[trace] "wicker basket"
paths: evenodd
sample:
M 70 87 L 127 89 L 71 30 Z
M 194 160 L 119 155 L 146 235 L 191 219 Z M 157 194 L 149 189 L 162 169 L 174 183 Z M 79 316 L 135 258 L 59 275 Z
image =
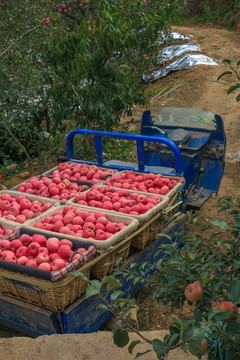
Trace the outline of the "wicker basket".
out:
M 67 179 L 69 181 L 72 183 L 76 183 L 80 186 L 83 186 L 83 188 L 78 191 L 84 191 L 90 188 L 93 184 L 89 182 Z M 28 193 L 23 191 L 18 190 L 22 184 L 31 182 L 30 181 L 31 179 L 30 177 L 29 179 L 11 188 L 10 190 L 17 191 L 21 193 L 23 195 L 28 195 Z M 45 197 L 41 195 L 34 194 L 32 195 L 37 196 L 41 199 L 43 198 L 46 199 L 52 199 L 52 196 Z M 50 179 L 53 180 L 53 178 L 54 177 L 38 175 L 40 176 L 35 176 L 39 179 L 41 179 L 45 177 Z M 59 203 L 60 204 L 64 204 L 70 199 L 66 200 L 59 200 L 61 199 L 57 200 Z M 62 181 L 66 179 L 61 178 Z
M 60 204 L 61 203 L 57 200 L 56 200 L 49 198 L 43 197 L 36 195 L 25 193 L 17 191 L 9 190 L 2 190 L 4 191 L 0 191 L 0 195 L 5 194 L 9 194 L 12 198 L 16 198 L 19 196 L 24 196 L 29 200 L 32 202 L 34 201 L 38 201 L 42 203 L 40 204 L 51 203 L 52 205 L 53 206 L 43 213 L 45 217 L 46 216 L 48 216 L 44 214 L 47 214 L 49 210 L 56 206 L 59 206 Z M 22 227 L 24 223 L 24 226 L 30 221 L 32 220 L 28 219 L 23 223 L 19 223 L 11 220 L 5 219 L 3 220 L 5 220 L 9 222 L 9 223 L 18 224 L 18 227 Z M 38 213 L 34 214 L 37 215 Z
M 105 240 L 99 240 L 88 238 L 88 239 L 67 234 L 63 234 L 65 238 L 73 241 L 81 241 L 82 243 L 86 242 L 95 246 L 97 250 L 106 250 L 120 242 L 121 240 L 125 239 L 138 228 L 139 222 L 137 219 L 114 212 L 101 209 L 102 212 L 105 213 L 109 221 L 114 222 L 119 222 L 117 223 L 124 222 L 127 226 L 118 232 L 113 234 L 112 236 Z M 29 221 L 25 227 L 26 229 L 35 230 L 39 230 L 34 227 L 35 223 L 45 218 L 45 213 L 36 218 Z M 52 216 L 57 210 L 61 210 L 64 208 L 64 204 L 60 206 L 56 207 L 47 211 L 47 216 Z M 58 236 L 59 233 L 52 231 L 41 229 L 41 234 L 50 234 L 53 236 Z M 87 211 L 93 213 L 98 209 L 85 206 L 79 206 L 82 210 Z
M 161 233 L 163 228 L 163 222 L 161 213 L 155 216 L 141 226 L 137 231 L 132 239 L 131 243 L 131 247 L 135 248 L 136 249 L 143 250 L 148 244 L 154 240 L 155 236 L 157 233 Z
M 2 218 L 0 218 L 0 228 L 2 228 L 4 230 L 8 229 L 13 231 L 17 229 L 22 227 L 22 224 L 15 222 Z M 0 239 L 1 241 L 1 237 L 0 235 Z M 2 235 L 5 236 L 7 235 Z
M 48 170 L 41 175 L 44 176 L 52 177 L 52 173 L 59 168 L 57 167 L 59 166 L 55 166 L 54 168 Z M 105 167 L 98 166 L 97 163 L 96 165 L 99 169 L 104 170 L 106 171 L 110 169 L 114 171 L 114 175 L 115 174 L 119 172 L 117 169 L 113 169 Z M 66 162 L 70 164 L 74 163 L 75 164 L 80 164 L 85 162 L 83 161 L 68 161 Z M 100 179 L 98 183 L 96 184 L 99 184 L 106 180 L 106 178 L 108 178 L 112 176 L 113 175 L 107 175 L 105 179 Z M 89 164 L 87 165 L 92 165 L 90 164 Z M 91 182 L 91 180 L 88 181 Z
M 128 190 L 126 189 L 128 196 L 131 196 L 131 194 L 136 193 L 146 196 L 148 198 L 152 198 L 150 197 L 155 196 L 161 201 L 148 211 L 146 213 L 138 215 L 133 215 L 115 211 L 116 210 L 108 210 L 106 211 L 111 212 L 120 215 L 124 215 L 133 218 L 137 219 L 139 222 L 141 224 L 147 221 L 158 213 L 163 209 L 166 207 L 169 202 L 169 197 L 162 195 L 155 194 L 151 193 L 143 192 L 132 190 Z M 76 207 L 84 207 L 87 205 L 80 205 L 75 202 L 75 198 L 74 198 L 67 200 L 66 204 L 69 204 Z M 105 209 L 89 206 L 90 210 L 91 208 L 96 209 L 100 211 L 105 211 Z M 106 186 L 104 185 L 98 185 L 99 189 L 106 188 Z M 120 189 L 118 188 L 113 187 L 115 193 L 116 192 Z M 85 191 L 85 194 L 86 193 L 92 190 L 90 189 Z
M 39 279 L 34 277 L 13 272 L 4 269 L 0 269 L 0 293 L 33 304 L 49 309 L 54 310 L 63 311 L 66 307 L 70 305 L 84 293 L 88 283 L 80 276 L 68 276 L 58 281 L 54 282 L 50 280 Z M 88 279 L 90 275 L 90 268 L 88 263 L 79 268 L 77 271 L 82 272 Z
M 90 274 L 90 268 L 89 264 L 92 259 L 96 249 L 89 244 L 87 244 L 85 255 L 78 259 L 74 259 L 70 265 L 70 263 L 60 270 L 50 272 L 18 264 L 0 260 L 0 293 L 34 304 L 54 310 L 62 310 L 66 307 L 71 304 L 84 293 L 87 285 L 87 283 L 81 276 L 71 276 L 72 270 L 81 271 L 89 280 Z M 28 231 L 24 228 L 17 228 L 14 232 L 4 236 L 4 239 L 11 241 L 19 239 L 21 235 L 26 234 L 32 236 L 35 234 L 41 234 L 41 232 Z M 73 245 L 73 250 L 77 250 L 79 247 L 83 247 L 82 242 L 75 242 Z M 57 238 L 61 241 L 64 237 L 61 236 Z
M 175 180 L 177 181 L 177 185 L 169 191 L 166 195 L 169 199 L 172 199 L 177 192 L 182 191 L 182 190 L 185 183 L 183 178 L 179 176 L 172 176 L 168 175 L 170 176 L 163 176 L 163 178 L 167 178 L 166 177 L 171 180 Z M 123 171 L 119 171 L 118 175 L 120 175 L 125 173 L 129 170 L 121 170 Z M 135 174 L 140 175 L 146 174 L 146 173 L 134 171 Z M 104 185 L 106 185 L 104 180 L 102 183 Z M 184 182 L 181 182 L 182 181 Z M 146 192 L 145 193 L 146 195 Z
M 167 206 L 161 213 L 161 218 L 163 222 L 164 223 L 165 223 L 169 221 L 174 217 L 175 217 L 178 215 L 183 212 L 183 200 L 181 200 L 182 195 L 181 193 L 181 189 L 179 189 L 179 190 L 172 198 L 167 205 Z
M 97 254 L 95 255 L 95 259 L 91 261 L 90 266 L 91 266 L 90 271 L 90 276 L 99 280 L 110 271 L 115 267 L 117 259 L 120 258 L 124 261 L 126 260 L 129 254 L 131 243 L 131 236 L 119 243 L 112 248 L 111 248 L 107 251 L 101 254 Z

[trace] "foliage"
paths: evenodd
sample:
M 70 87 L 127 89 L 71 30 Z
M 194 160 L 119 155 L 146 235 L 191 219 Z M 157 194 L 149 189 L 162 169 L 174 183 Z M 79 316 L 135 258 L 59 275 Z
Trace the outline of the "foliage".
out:
M 233 67 L 232 64 L 233 60 L 230 56 L 229 58 L 222 60 L 222 63 L 227 63 L 231 70 L 232 71 L 226 71 L 221 74 L 217 79 L 218 82 L 223 76 L 230 75 L 234 75 L 237 79 L 237 81 L 240 81 L 240 75 L 237 70 L 240 65 L 240 60 L 237 62 L 236 67 Z M 229 94 L 236 90 L 240 88 L 240 82 L 235 83 L 237 84 L 231 86 L 228 90 L 227 93 Z M 240 101 L 240 94 L 238 94 L 237 98 L 236 96 L 236 101 Z
M 0 112 L 11 129 L 20 127 L 26 131 L 22 134 L 15 133 L 15 136 L 25 148 L 26 152 L 31 156 L 31 152 L 38 153 L 38 147 L 22 139 L 27 138 L 30 131 L 37 143 L 37 135 L 40 130 L 46 130 L 55 136 L 57 131 L 65 132 L 67 128 L 92 128 L 111 129 L 117 124 L 124 113 L 131 114 L 134 104 L 145 104 L 144 85 L 141 76 L 154 62 L 155 54 L 159 49 L 160 31 L 167 33 L 173 20 L 175 9 L 182 5 L 182 0 L 167 1 L 147 0 L 135 1 L 119 0 L 106 0 L 102 1 L 92 0 L 79 1 L 67 0 L 63 2 L 59 0 L 44 1 L 28 0 L 20 0 L 16 3 L 12 1 L 0 2 L 0 12 L 5 15 L 0 27 L 0 33 L 2 41 L 0 52 Z M 23 160 L 16 147 L 4 148 L 8 137 L 1 128 L 3 152 L 15 160 Z
M 141 1 L 102 1 L 92 0 L 85 3 L 81 3 L 79 12 L 79 4 L 72 7 L 71 14 L 71 23 L 61 11 L 59 17 L 53 25 L 50 42 L 41 49 L 45 65 L 53 69 L 53 74 L 49 76 L 50 94 L 53 100 L 53 115 L 57 123 L 69 116 L 75 119 L 76 127 L 85 128 L 112 129 L 119 121 L 123 113 L 131 114 L 134 104 L 144 104 L 145 100 L 143 92 L 144 88 L 140 75 L 151 65 L 153 54 L 158 51 L 159 30 L 167 31 L 171 20 L 176 1 L 164 3 L 153 0 L 147 2 Z
M 240 305 L 240 285 L 239 276 L 240 264 L 239 260 L 240 254 L 240 198 L 220 198 L 219 203 L 220 207 L 219 212 L 225 212 L 226 220 L 214 220 L 203 226 L 199 234 L 195 232 L 195 225 L 199 214 L 188 213 L 189 220 L 187 234 L 176 241 L 171 241 L 170 237 L 163 235 L 168 241 L 164 241 L 156 255 L 155 265 L 143 264 L 138 268 L 134 263 L 128 268 L 120 268 L 111 275 L 105 276 L 101 282 L 97 280 L 98 295 L 102 286 L 107 286 L 104 308 L 111 310 L 115 315 L 125 319 L 122 312 L 119 316 L 118 309 L 125 310 L 137 305 L 131 300 L 127 300 L 121 289 L 121 279 L 125 278 L 134 286 L 140 282 L 144 283 L 146 279 L 156 290 L 153 295 L 157 301 L 161 301 L 164 305 L 171 304 L 172 308 L 181 308 L 186 300 L 185 291 L 187 285 L 197 281 L 203 291 L 203 295 L 195 301 L 187 301 L 195 308 L 193 317 L 185 322 L 181 317 L 177 317 L 174 324 L 169 327 L 169 334 L 165 336 L 163 341 L 156 339 L 151 342 L 146 338 L 141 339 L 151 343 L 158 359 L 165 359 L 170 350 L 179 347 L 186 351 L 191 351 L 200 359 L 204 351 L 208 350 L 208 359 L 238 359 L 240 347 L 240 319 L 237 309 Z M 134 331 L 141 335 L 127 320 L 125 327 L 114 329 L 114 343 L 122 347 L 129 343 L 128 331 Z M 219 309 L 219 305 L 225 301 L 230 301 L 234 307 L 233 311 Z M 140 341 L 129 344 L 128 349 L 131 354 Z M 91 296 L 91 290 L 95 295 L 97 290 L 93 290 L 95 284 L 90 284 L 88 295 Z M 155 274 L 149 279 L 147 274 L 152 265 Z
M 213 25 L 219 25 L 223 26 L 237 29 L 237 25 L 239 21 L 240 10 L 240 6 L 239 1 L 231 0 L 227 1 L 223 0 L 189 0 L 185 2 L 185 6 L 184 10 L 185 18 L 189 18 L 189 17 L 197 23 L 201 22 L 204 23 L 209 23 Z

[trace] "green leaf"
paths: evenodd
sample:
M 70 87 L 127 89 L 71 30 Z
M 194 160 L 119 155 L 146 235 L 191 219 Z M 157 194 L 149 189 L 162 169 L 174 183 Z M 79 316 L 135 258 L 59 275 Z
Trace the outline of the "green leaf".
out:
M 227 320 L 232 316 L 232 312 L 223 310 L 213 309 L 208 314 L 208 319 L 210 320 L 214 320 L 215 322 Z
M 235 304 L 240 304 L 240 280 L 236 280 L 231 283 L 227 291 L 228 299 Z
M 128 332 L 127 330 L 115 329 L 114 329 L 112 330 L 113 334 L 114 344 L 122 348 L 128 344 L 129 340 Z
M 106 276 L 102 279 L 102 283 L 106 283 L 108 284 L 107 287 L 107 292 L 111 292 L 109 291 L 117 289 L 119 288 L 123 286 L 122 285 L 115 277 L 111 276 Z
M 152 339 L 152 343 L 155 353 L 156 351 L 157 357 L 157 358 L 161 360 L 161 358 L 162 360 L 164 356 L 165 358 L 166 351 L 166 347 L 164 343 L 160 340 L 158 339 L 154 339 L 153 341 Z
M 238 88 L 240 88 L 240 83 L 237 83 L 237 84 L 230 87 L 227 92 L 229 94 Z
M 147 350 L 144 352 L 139 353 L 141 352 L 139 352 L 136 354 L 135 359 L 136 359 L 145 354 L 151 351 L 152 350 Z
M 168 345 L 169 347 L 174 346 L 179 342 L 180 338 L 180 334 L 179 333 L 177 334 L 178 333 L 174 334 L 170 336 L 169 335 L 168 341 Z
M 171 259 L 167 259 L 166 262 L 167 265 L 172 265 L 181 266 L 183 265 L 183 261 L 180 259 L 176 257 L 175 257 Z
M 202 320 L 202 314 L 199 308 L 196 307 L 194 313 L 194 317 L 197 322 L 203 321 Z
M 230 71 L 225 71 L 225 72 L 218 76 L 217 81 L 219 81 L 223 76 L 228 75 L 232 75 L 232 72 Z
M 231 57 L 228 58 L 221 61 L 222 62 L 224 63 L 225 62 L 229 64 L 231 64 L 233 60 Z
M 108 306 L 104 304 L 100 304 L 98 307 L 98 309 L 108 310 L 109 311 L 110 310 Z
M 158 238 L 163 237 L 169 240 L 171 240 L 171 236 L 168 235 L 163 233 L 160 233 L 156 234 L 156 236 L 157 240 Z M 160 247 L 162 247 L 161 245 Z
M 112 303 L 114 301 L 116 301 L 116 299 L 120 296 L 124 294 L 124 292 L 120 290 L 116 291 L 111 294 L 111 299 Z
M 129 346 L 128 349 L 128 351 L 131 355 L 134 348 L 137 344 L 141 343 L 141 341 L 139 340 L 134 340 L 136 341 L 132 341 Z
M 74 270 L 70 272 L 65 276 L 73 276 L 80 277 L 86 281 L 90 281 L 89 280 L 82 272 L 75 270 Z
M 239 100 L 240 102 L 240 93 L 236 98 L 237 103 Z
M 216 220 L 212 220 L 210 223 L 221 228 L 222 229 L 227 229 L 229 228 L 229 224 L 223 220 L 221 219 L 214 219 Z
M 212 279 L 207 277 L 208 278 L 204 278 L 201 283 L 203 288 L 210 282 L 212 281 Z
M 92 280 L 90 285 L 87 286 L 85 294 L 85 297 L 88 298 L 92 296 L 96 295 L 100 292 L 101 288 L 101 282 L 97 280 Z

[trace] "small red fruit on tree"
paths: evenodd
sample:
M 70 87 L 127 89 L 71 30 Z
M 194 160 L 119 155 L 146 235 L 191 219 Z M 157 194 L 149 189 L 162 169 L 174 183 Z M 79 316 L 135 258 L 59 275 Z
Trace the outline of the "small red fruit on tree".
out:
M 196 281 L 192 283 L 187 285 L 184 293 L 186 297 L 189 301 L 194 302 L 194 303 L 201 299 L 201 298 L 203 294 L 203 290 L 200 283 L 197 281 Z
M 45 24 L 46 25 L 48 25 L 50 22 L 49 18 L 44 18 L 43 21 Z
M 229 316 L 226 320 L 222 320 L 223 323 L 225 323 L 234 318 L 235 318 L 238 313 L 238 309 L 237 306 L 230 301 L 223 301 L 217 305 L 217 309 L 222 310 L 228 311 L 232 313 Z

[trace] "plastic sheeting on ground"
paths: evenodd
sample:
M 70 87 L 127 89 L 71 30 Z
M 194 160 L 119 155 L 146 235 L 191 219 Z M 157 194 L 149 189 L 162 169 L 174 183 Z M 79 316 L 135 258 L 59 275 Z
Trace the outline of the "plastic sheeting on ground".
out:
M 153 71 L 151 74 L 142 76 L 143 80 L 147 82 L 153 82 L 168 75 L 170 73 L 174 71 L 185 70 L 190 68 L 196 65 L 212 65 L 214 66 L 219 65 L 213 59 L 205 55 L 197 54 L 188 54 L 188 52 L 201 52 L 201 47 L 192 41 L 187 37 L 178 33 L 172 33 L 171 36 L 174 39 L 187 40 L 185 44 L 175 45 L 168 46 L 162 49 L 160 53 L 157 61 L 158 65 L 163 66 L 158 70 Z M 178 56 L 178 59 L 172 63 L 164 67 L 162 63 L 168 61 Z

